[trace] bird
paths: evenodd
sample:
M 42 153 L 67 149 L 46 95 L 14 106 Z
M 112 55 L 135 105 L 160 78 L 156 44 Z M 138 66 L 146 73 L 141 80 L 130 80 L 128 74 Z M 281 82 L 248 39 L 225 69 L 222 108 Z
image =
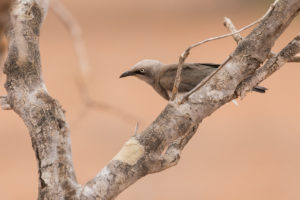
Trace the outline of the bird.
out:
M 120 78 L 122 78 L 130 76 L 134 76 L 152 86 L 155 91 L 166 100 L 170 100 L 171 94 L 173 87 L 177 71 L 178 64 L 164 64 L 157 60 L 149 59 L 144 59 L 133 66 L 130 70 L 125 72 L 120 75 Z M 178 93 L 184 93 L 188 92 L 194 88 L 199 83 L 218 68 L 221 64 L 205 63 L 184 63 L 183 66 L 181 76 L 181 81 L 178 89 Z M 267 88 L 260 86 L 256 86 L 252 90 L 261 93 L 265 93 Z

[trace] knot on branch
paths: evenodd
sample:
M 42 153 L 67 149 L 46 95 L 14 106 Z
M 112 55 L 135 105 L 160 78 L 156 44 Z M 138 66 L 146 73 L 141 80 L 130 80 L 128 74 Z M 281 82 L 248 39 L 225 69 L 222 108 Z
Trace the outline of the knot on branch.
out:
M 12 108 L 8 100 L 7 96 L 0 96 L 0 104 L 2 109 L 5 110 L 11 110 Z
M 195 133 L 197 129 L 198 125 L 195 124 L 190 127 L 184 135 L 171 142 L 167 147 L 165 152 L 162 153 L 162 155 L 158 155 L 154 153 L 154 154 L 149 156 L 149 160 L 146 165 L 149 170 L 149 173 L 154 173 L 159 172 L 176 165 L 179 162 L 181 153 L 184 148 L 189 141 Z

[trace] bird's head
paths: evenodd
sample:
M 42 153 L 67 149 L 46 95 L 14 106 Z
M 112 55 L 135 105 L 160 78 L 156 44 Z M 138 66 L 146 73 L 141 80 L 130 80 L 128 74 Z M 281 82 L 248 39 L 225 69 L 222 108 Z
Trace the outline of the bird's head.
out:
M 153 83 L 154 85 L 155 75 L 159 73 L 159 70 L 162 65 L 162 63 L 161 62 L 157 60 L 152 60 L 146 59 L 139 62 L 132 67 L 131 70 L 125 72 L 119 77 L 121 78 L 129 76 L 134 76 L 152 85 Z

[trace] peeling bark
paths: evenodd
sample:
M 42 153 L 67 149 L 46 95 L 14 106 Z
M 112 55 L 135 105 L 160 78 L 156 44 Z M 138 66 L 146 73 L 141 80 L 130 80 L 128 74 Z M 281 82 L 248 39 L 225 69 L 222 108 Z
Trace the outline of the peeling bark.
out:
M 10 24 L 7 36 L 9 40 L 9 51 L 4 70 L 7 78 L 5 85 L 7 92 L 7 97 L 1 99 L 6 108 L 11 108 L 21 117 L 28 128 L 38 163 L 39 175 L 39 199 L 100 199 L 104 200 L 113 199 L 121 192 L 147 174 L 158 172 L 164 170 L 177 164 L 182 150 L 195 133 L 201 121 L 223 105 L 240 95 L 244 96 L 254 86 L 267 77 L 300 51 L 299 35 L 277 55 L 268 60 L 264 66 L 259 67 L 267 58 L 275 41 L 298 13 L 300 6 L 300 0 L 277 0 L 273 9 L 250 34 L 239 42 L 237 47 L 221 70 L 216 73 L 206 84 L 190 96 L 186 102 L 180 105 L 175 102 L 169 102 L 167 106 L 152 124 L 140 134 L 136 134 L 126 142 L 121 150 L 98 174 L 84 186 L 78 184 L 76 179 L 72 161 L 70 132 L 62 108 L 58 102 L 49 95 L 42 77 L 39 49 L 39 36 L 40 28 L 47 11 L 47 0 L 17 0 L 10 14 Z

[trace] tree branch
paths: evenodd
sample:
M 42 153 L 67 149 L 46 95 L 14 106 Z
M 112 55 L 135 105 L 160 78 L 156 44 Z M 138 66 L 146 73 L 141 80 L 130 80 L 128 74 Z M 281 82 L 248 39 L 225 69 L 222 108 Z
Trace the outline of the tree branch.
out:
M 83 102 L 84 107 L 78 119 L 80 119 L 86 114 L 89 109 L 95 109 L 112 113 L 116 116 L 127 122 L 129 121 L 133 121 L 137 118 L 131 115 L 123 110 L 119 108 L 113 106 L 108 103 L 95 100 L 90 96 L 88 88 L 88 75 L 91 69 L 88 56 L 87 51 L 83 37 L 81 28 L 74 16 L 70 12 L 59 0 L 50 0 L 50 7 L 54 13 L 60 20 L 71 34 L 73 41 L 79 65 L 79 71 L 80 71 L 78 79 L 76 79 L 76 85 L 80 94 L 80 96 Z
M 179 60 L 178 67 L 175 79 L 174 85 L 172 90 L 171 101 L 173 101 L 177 95 L 179 86 L 181 81 L 181 74 L 183 65 L 189 54 L 192 49 L 205 43 L 216 40 L 225 38 L 230 36 L 234 36 L 247 29 L 255 25 L 263 20 L 273 9 L 278 0 L 276 0 L 270 7 L 268 11 L 259 19 L 244 27 L 237 31 L 230 33 L 214 37 L 195 43 L 190 46 L 180 55 Z M 224 66 L 230 57 L 221 65 L 220 65 L 218 69 L 213 73 L 201 82 L 191 91 L 187 93 L 179 103 L 182 104 L 189 96 L 200 88 L 213 76 Z
M 243 38 L 237 31 L 231 20 L 229 18 L 225 17 L 224 20 L 224 26 L 232 33 L 234 34 L 232 35 L 234 39 L 237 43 L 243 39 Z M 300 62 L 300 56 L 295 55 L 295 56 L 289 58 L 288 62 Z M 270 52 L 270 55 L 269 53 L 268 58 L 271 58 L 277 55 L 276 53 Z
M 7 100 L 7 97 L 5 96 L 0 96 L 0 101 L 1 109 L 4 110 L 11 110 L 12 109 L 10 105 Z
M 237 33 L 237 31 L 231 20 L 229 18 L 225 17 L 224 20 L 224 25 L 231 33 L 235 33 L 232 35 L 234 39 L 237 43 L 243 39 L 243 37 L 239 34 L 241 33 Z
M 76 20 L 69 11 L 59 0 L 51 0 L 50 3 L 50 7 L 53 11 L 56 16 L 60 19 L 70 32 L 73 40 L 74 42 L 74 46 L 76 51 L 76 55 L 78 59 L 80 71 L 83 76 L 87 76 L 87 75 L 90 70 L 89 60 L 88 57 L 87 52 L 82 35 L 82 32 L 80 27 Z
M 163 152 L 167 148 L 175 141 L 185 135 L 192 130 L 189 135 L 193 135 L 196 130 L 198 125 L 203 119 L 211 114 L 217 109 L 232 99 L 236 97 L 235 90 L 243 80 L 252 75 L 259 66 L 267 57 L 275 41 L 298 13 L 300 6 L 300 0 L 281 0 L 276 3 L 273 9 L 249 35 L 244 40 L 240 42 L 237 48 L 233 53 L 231 58 L 218 73 L 217 73 L 202 87 L 190 96 L 184 104 L 178 105 L 173 102 L 169 102 L 167 106 L 157 119 L 145 130 L 141 134 L 136 137 L 132 137 L 123 147 L 117 156 L 93 179 L 87 184 L 82 193 L 82 198 L 91 195 L 100 199 L 113 199 L 118 194 L 139 179 L 147 174 L 162 170 L 177 163 L 179 152 L 174 151 L 173 156 L 167 156 Z M 153 163 L 161 163 L 159 167 L 153 167 Z M 109 185 L 110 187 L 103 189 L 102 185 Z M 158 162 L 153 162 L 153 160 L 158 160 Z M 268 23 L 268 27 L 264 26 Z
M 245 38 L 239 42 L 237 47 L 230 57 L 218 71 L 188 97 L 184 103 L 180 105 L 173 101 L 169 102 L 166 107 L 153 123 L 145 130 L 135 135 L 128 140 L 117 155 L 92 179 L 82 187 L 77 183 L 72 160 L 70 136 L 69 129 L 64 116 L 64 112 L 58 102 L 49 95 L 42 78 L 38 39 L 40 27 L 47 10 L 47 0 L 18 0 L 12 10 L 10 17 L 11 26 L 8 31 L 9 47 L 8 57 L 6 61 L 4 71 L 7 77 L 5 85 L 7 92 L 6 103 L 21 117 L 28 128 L 38 163 L 39 173 L 39 199 L 100 199 L 104 200 L 113 199 L 121 192 L 139 179 L 148 174 L 161 171 L 177 164 L 182 150 L 195 133 L 202 120 L 226 103 L 240 95 L 244 96 L 251 88 L 277 70 L 298 52 L 300 37 L 298 36 L 284 49 L 277 55 L 269 60 L 263 67 L 259 68 L 262 63 L 266 60 L 275 41 L 295 17 L 300 9 L 300 0 L 280 0 L 275 3 L 271 10 L 255 29 Z
M 255 72 L 252 76 L 243 81 L 238 87 L 236 91 L 237 95 L 242 97 L 242 99 L 245 95 L 245 94 L 252 90 L 253 86 L 254 87 L 274 73 L 274 72 L 278 70 L 285 64 L 294 58 L 295 55 L 300 52 L 300 34 L 299 34 L 283 49 L 276 55 L 275 55 L 271 58 L 261 67 L 257 70 Z
M 39 173 L 39 199 L 59 199 L 71 197 L 78 189 L 72 160 L 70 134 L 68 126 L 65 119 L 64 112 L 59 103 L 48 94 L 47 90 L 42 78 L 40 57 L 39 50 L 39 37 L 41 24 L 46 14 L 48 2 L 45 0 L 17 0 L 12 9 L 10 16 L 10 24 L 7 36 L 9 41 L 9 46 L 8 57 L 5 63 L 4 73 L 6 74 L 7 78 L 5 85 L 7 92 L 7 102 L 10 106 L 23 120 L 29 130 L 33 148 L 35 152 L 38 163 Z

